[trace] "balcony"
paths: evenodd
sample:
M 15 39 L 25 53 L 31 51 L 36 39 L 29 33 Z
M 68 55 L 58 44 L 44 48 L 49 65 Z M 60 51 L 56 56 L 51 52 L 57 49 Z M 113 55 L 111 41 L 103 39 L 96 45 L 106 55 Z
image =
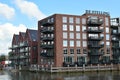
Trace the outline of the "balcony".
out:
M 54 45 L 52 44 L 41 44 L 41 48 L 46 49 L 53 49 L 54 47 Z
M 112 38 L 111 41 L 114 42 L 119 42 L 119 39 L 115 38 Z
M 90 26 L 99 26 L 103 24 L 103 19 L 97 18 L 98 17 L 92 18 L 94 17 L 89 17 L 87 20 L 87 25 Z
M 40 56 L 45 57 L 50 57 L 48 58 L 54 57 L 54 53 L 49 53 L 51 52 L 47 53 L 49 52 L 42 52 L 41 51 Z
M 100 48 L 104 47 L 104 44 L 97 45 L 93 44 L 88 44 L 88 48 Z
M 105 30 L 101 29 L 88 29 L 87 32 L 90 33 L 101 33 Z
M 11 45 L 13 46 L 8 49 L 14 49 L 18 48 L 18 45 Z
M 20 42 L 19 47 L 27 47 L 28 45 L 28 43 L 26 42 Z
M 97 37 L 92 36 L 88 37 L 88 40 L 95 41 L 99 41 L 103 39 L 103 37 Z
M 44 21 L 43 23 L 42 21 L 42 26 L 46 27 L 44 26 L 50 26 L 54 24 L 54 22 Z
M 113 56 L 120 56 L 120 52 L 115 52 L 117 53 L 113 53 Z
M 112 45 L 112 48 L 115 49 L 120 49 L 120 46 L 118 45 Z
M 27 55 L 21 55 L 20 58 L 21 59 L 29 58 L 29 56 Z
M 41 28 L 41 32 L 46 34 L 51 33 L 55 32 L 54 31 L 54 29 L 43 28 L 42 30 Z
M 116 24 L 111 24 L 111 28 L 116 29 L 120 26 L 118 23 Z
M 102 55 L 102 52 L 100 52 L 90 51 L 87 53 L 91 56 L 98 56 Z
M 111 34 L 114 35 L 120 35 L 120 32 L 113 32 L 112 30 Z
M 46 41 L 53 41 L 54 39 L 54 37 L 44 37 L 42 38 L 41 39 L 41 40 Z

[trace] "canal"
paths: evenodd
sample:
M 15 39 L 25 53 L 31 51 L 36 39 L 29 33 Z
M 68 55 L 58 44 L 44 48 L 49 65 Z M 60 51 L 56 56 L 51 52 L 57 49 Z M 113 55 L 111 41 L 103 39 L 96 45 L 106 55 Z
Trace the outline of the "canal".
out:
M 4 71 L 0 71 L 0 80 L 120 80 L 120 72 L 116 71 L 112 72 L 108 71 L 110 72 L 92 72 L 78 73 L 51 73 L 53 74 L 47 73 L 42 73 L 28 72 L 12 72 Z

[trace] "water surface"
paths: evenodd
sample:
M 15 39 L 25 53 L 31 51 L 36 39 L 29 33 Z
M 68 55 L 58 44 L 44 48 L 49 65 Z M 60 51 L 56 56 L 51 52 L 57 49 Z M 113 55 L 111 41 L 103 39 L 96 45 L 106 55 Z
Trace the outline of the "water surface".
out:
M 120 72 L 116 71 L 112 72 L 108 71 L 109 72 L 93 72 L 79 73 L 52 73 L 54 74 L 47 73 L 43 73 L 29 72 L 14 72 L 4 71 L 0 71 L 0 80 L 120 80 Z

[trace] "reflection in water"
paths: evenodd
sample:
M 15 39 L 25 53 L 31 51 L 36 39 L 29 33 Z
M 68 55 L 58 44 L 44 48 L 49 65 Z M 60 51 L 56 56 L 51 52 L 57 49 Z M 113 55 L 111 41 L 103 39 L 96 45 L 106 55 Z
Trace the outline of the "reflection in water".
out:
M 18 72 L 14 73 L 10 72 L 7 72 L 3 71 L 5 72 L 0 72 L 0 80 L 120 80 L 120 72 L 100 72 L 96 73 L 98 72 L 93 72 L 79 73 L 52 73 L 54 74 L 46 73 L 42 73 L 28 72 Z

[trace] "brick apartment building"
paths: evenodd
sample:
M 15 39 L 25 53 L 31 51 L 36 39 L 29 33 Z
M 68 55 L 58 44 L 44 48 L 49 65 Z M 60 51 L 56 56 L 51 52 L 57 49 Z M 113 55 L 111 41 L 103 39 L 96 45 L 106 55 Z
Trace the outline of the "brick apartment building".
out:
M 39 21 L 38 22 L 38 54 L 39 52 L 38 59 L 38 64 L 41 66 L 50 66 L 50 65 L 58 67 L 65 66 L 75 66 L 75 64 L 79 66 L 83 65 L 84 64 L 98 64 L 100 63 L 107 64 L 111 63 L 112 58 L 113 60 L 112 53 L 112 49 L 113 49 L 111 41 L 111 34 L 110 17 L 109 13 L 105 12 L 98 11 L 94 11 L 86 10 L 85 14 L 81 15 L 82 16 L 77 15 L 59 14 L 55 14 Z
M 55 14 L 43 19 L 39 21 L 38 22 L 38 30 L 35 30 L 27 29 L 25 33 L 20 32 L 19 35 L 14 34 L 13 37 L 12 42 L 12 46 L 10 49 L 13 51 L 9 53 L 10 57 L 9 57 L 12 62 L 13 65 L 18 66 L 28 66 L 36 64 L 40 65 L 37 67 L 46 67 L 53 66 L 57 67 L 68 66 L 83 66 L 83 64 L 89 65 L 90 64 L 96 65 L 97 64 L 112 64 L 110 63 L 116 64 L 120 63 L 120 28 L 119 23 L 120 25 L 120 19 L 118 18 L 111 18 L 110 20 L 110 16 L 108 12 L 94 11 L 86 10 L 85 14 L 81 15 L 82 16 L 77 15 L 59 14 Z
M 12 62 L 12 64 L 15 68 L 16 67 L 22 66 L 20 67 L 25 66 L 29 66 L 33 64 L 37 64 L 38 49 L 37 48 L 38 43 L 37 42 L 37 30 L 35 30 L 27 29 L 26 32 L 19 32 L 19 35 L 14 34 L 13 36 L 12 43 L 12 47 L 9 49 L 13 50 L 9 53 L 9 58 Z

